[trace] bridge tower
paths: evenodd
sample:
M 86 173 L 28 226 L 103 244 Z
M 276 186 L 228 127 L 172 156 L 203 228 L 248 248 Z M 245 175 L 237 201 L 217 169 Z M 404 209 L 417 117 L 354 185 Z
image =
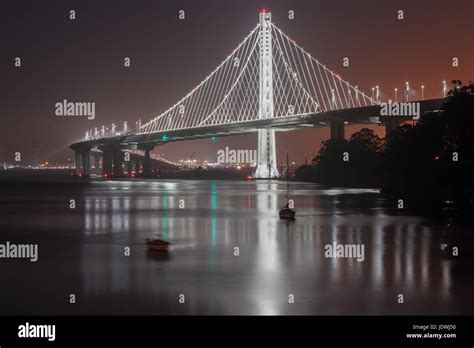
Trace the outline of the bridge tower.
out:
M 272 50 L 271 13 L 263 8 L 260 13 L 259 62 L 259 119 L 273 118 L 274 114 L 273 87 Z M 279 175 L 277 168 L 275 136 L 275 130 L 269 129 L 259 129 L 258 134 L 257 167 L 254 176 L 257 178 L 264 178 L 275 177 Z

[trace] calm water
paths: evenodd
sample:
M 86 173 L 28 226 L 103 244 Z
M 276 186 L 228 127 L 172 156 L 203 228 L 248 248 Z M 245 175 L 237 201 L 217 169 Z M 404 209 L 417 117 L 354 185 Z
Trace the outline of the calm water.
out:
M 237 181 L 203 181 L 143 180 L 127 181 L 77 180 L 67 179 L 0 181 L 0 243 L 39 243 L 39 261 L 0 259 L 0 314 L 362 314 L 474 314 L 474 258 L 462 255 L 456 258 L 443 256 L 440 244 L 473 243 L 469 228 L 446 226 L 420 217 L 404 214 L 389 208 L 375 189 L 330 189 L 307 183 L 291 183 L 291 196 L 295 201 L 297 220 L 288 224 L 278 219 L 278 207 L 285 203 L 286 184 L 275 182 L 253 182 Z M 366 260 L 325 258 L 324 245 L 333 243 L 364 243 Z M 158 233 L 174 244 L 169 252 L 148 252 L 144 240 Z M 77 209 L 69 210 L 69 199 L 76 199 Z M 76 294 L 76 304 L 68 303 L 70 293 Z M 404 294 L 404 304 L 397 304 L 397 294 Z M 179 294 L 185 294 L 185 304 L 178 303 Z M 288 303 L 288 294 L 294 294 L 295 304 Z M 124 249 L 129 246 L 132 254 L 124 257 Z M 234 247 L 239 247 L 240 255 L 234 256 Z

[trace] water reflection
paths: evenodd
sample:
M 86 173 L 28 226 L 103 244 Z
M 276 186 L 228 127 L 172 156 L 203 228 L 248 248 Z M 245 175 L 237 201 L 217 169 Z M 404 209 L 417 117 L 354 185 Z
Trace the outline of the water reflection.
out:
M 285 203 L 286 183 L 264 181 L 250 182 L 250 198 L 247 182 L 187 181 L 131 182 L 97 182 L 98 188 L 85 192 L 84 229 L 81 260 L 81 275 L 85 292 L 88 296 L 117 292 L 126 297 L 132 294 L 150 295 L 156 292 L 173 296 L 179 291 L 189 293 L 196 301 L 216 309 L 216 313 L 202 313 L 188 306 L 188 313 L 201 314 L 352 314 L 449 313 L 458 299 L 452 297 L 453 277 L 450 260 L 443 260 L 439 251 L 440 231 L 425 225 L 420 217 L 397 215 L 382 207 L 377 191 L 360 189 L 324 189 L 314 184 L 292 183 L 291 198 L 295 200 L 297 219 L 289 224 L 278 219 L 278 208 Z M 324 257 L 324 246 L 333 242 L 365 245 L 365 260 Z M 144 245 L 144 239 L 157 232 L 174 244 L 169 254 L 149 254 Z M 401 292 L 414 306 L 397 305 L 396 297 Z M 289 305 L 287 299 L 289 293 L 295 294 L 296 304 Z M 125 257 L 122 250 L 126 245 L 131 247 L 131 257 Z M 232 249 L 237 246 L 241 254 L 235 257 Z M 183 209 L 178 205 L 181 199 L 186 203 Z

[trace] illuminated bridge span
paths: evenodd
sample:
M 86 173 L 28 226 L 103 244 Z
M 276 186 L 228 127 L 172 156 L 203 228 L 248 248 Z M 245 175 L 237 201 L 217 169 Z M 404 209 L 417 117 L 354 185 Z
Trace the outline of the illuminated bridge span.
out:
M 257 132 L 258 136 L 257 167 L 254 176 L 258 178 L 278 177 L 276 155 L 275 130 L 286 130 L 304 127 L 331 126 L 331 138 L 344 138 L 344 123 L 379 123 L 380 103 L 343 79 L 307 52 L 272 22 L 270 12 L 262 10 L 258 24 L 217 68 L 172 107 L 130 132 L 116 135 L 114 127 L 111 132 L 93 130 L 87 131 L 85 141 L 70 145 L 76 152 L 76 171 L 85 175 L 89 174 L 90 150 L 94 148 L 103 153 L 103 173 L 119 176 L 123 173 L 123 155 L 128 150 L 144 150 L 143 172 L 150 174 L 150 152 L 154 147 L 167 142 Z M 385 123 L 388 132 L 405 119 L 391 117 Z M 424 104 L 421 111 L 431 110 L 440 104 L 435 100 Z

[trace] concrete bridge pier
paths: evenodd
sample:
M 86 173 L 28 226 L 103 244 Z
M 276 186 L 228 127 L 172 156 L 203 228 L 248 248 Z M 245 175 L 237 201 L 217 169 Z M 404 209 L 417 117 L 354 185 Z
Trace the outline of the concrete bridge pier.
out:
M 112 173 L 113 159 L 113 151 L 111 147 L 110 146 L 106 146 L 102 148 L 103 154 L 103 174 L 106 175 L 111 175 Z
M 123 176 L 123 153 L 119 147 L 113 149 L 113 174 L 115 177 L 119 177 Z
M 100 165 L 101 155 L 97 153 L 94 156 L 94 164 L 95 172 L 96 174 L 100 174 L 101 170 Z
M 344 139 L 345 137 L 344 121 L 338 120 L 331 120 L 330 123 L 330 133 L 331 139 Z
M 82 164 L 82 175 L 87 176 L 91 175 L 90 174 L 90 149 L 86 149 L 88 150 L 84 150 L 81 154 Z
M 401 124 L 405 121 L 404 119 L 396 117 L 397 116 L 389 116 L 391 117 L 386 117 L 383 121 L 383 123 L 385 127 L 385 137 L 387 141 L 390 137 L 391 133 Z
M 81 159 L 81 152 L 76 150 L 75 153 L 75 171 L 76 175 L 80 175 L 81 173 L 82 160 Z
M 125 161 L 128 175 L 131 175 L 133 167 L 133 161 L 131 157 L 130 157 L 128 161 Z
M 139 157 L 137 155 L 136 158 L 134 160 L 134 169 L 136 174 L 139 174 L 141 171 L 141 162 Z
M 144 150 L 143 167 L 143 175 L 148 176 L 150 176 L 152 173 L 151 160 L 150 155 L 152 150 L 154 149 L 155 145 L 151 144 L 152 145 L 146 144 L 148 145 L 141 145 L 140 148 Z
M 150 156 L 151 150 L 146 148 L 144 156 L 143 171 L 144 175 L 151 175 L 151 161 Z

